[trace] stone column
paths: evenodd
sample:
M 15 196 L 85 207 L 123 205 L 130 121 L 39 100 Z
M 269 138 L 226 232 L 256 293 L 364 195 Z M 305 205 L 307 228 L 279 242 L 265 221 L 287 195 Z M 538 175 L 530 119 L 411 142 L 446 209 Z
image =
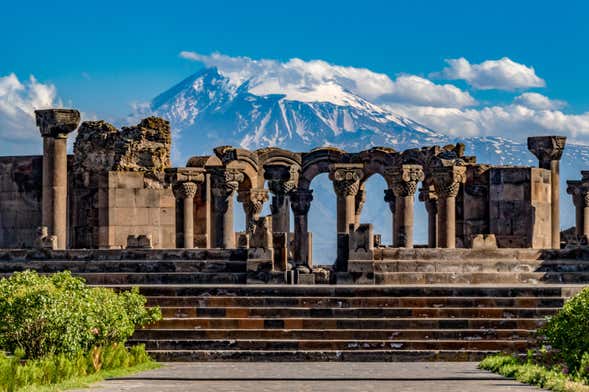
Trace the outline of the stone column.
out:
M 552 248 L 556 249 L 560 249 L 560 210 L 559 206 L 560 190 L 559 162 L 562 156 L 566 142 L 566 137 L 560 136 L 541 136 L 537 137 L 528 137 L 528 149 L 539 159 L 539 167 L 545 169 L 550 170 L 551 174 L 551 206 Z
M 394 193 L 392 189 L 385 189 L 384 192 L 384 200 L 389 206 L 391 212 L 392 218 L 392 243 L 394 244 L 398 242 L 397 235 L 398 231 L 397 222 L 397 217 L 395 216 L 396 210 L 396 198 Z
M 288 194 L 298 185 L 298 169 L 295 167 L 291 167 L 283 165 L 264 165 L 264 176 L 268 183 L 268 188 L 273 195 L 271 203 L 272 221 L 273 232 L 290 232 L 290 215 Z
M 437 202 L 437 197 L 434 191 L 429 188 L 431 187 L 427 187 L 420 189 L 419 198 L 420 201 L 424 202 L 425 207 L 428 215 L 428 248 L 437 248 L 438 238 L 437 217 L 438 213 Z
M 423 168 L 419 165 L 401 165 L 400 167 L 392 169 L 386 173 L 392 183 L 392 189 L 396 199 L 395 212 L 397 235 L 393 246 L 397 247 L 412 248 L 413 246 L 414 205 L 414 196 L 417 189 L 418 182 L 423 181 L 424 177 Z
M 165 169 L 166 181 L 171 184 L 175 196 L 177 200 L 182 200 L 182 225 L 183 247 L 189 249 L 194 248 L 194 200 L 198 193 L 199 189 L 198 184 L 205 182 L 205 171 L 203 168 L 189 167 L 183 167 L 179 168 L 171 168 Z M 179 230 L 178 224 L 175 229 Z
M 246 232 L 252 234 L 254 229 L 255 223 L 258 220 L 263 209 L 264 202 L 268 201 L 268 191 L 264 189 L 253 189 L 239 192 L 238 199 L 243 205 L 246 218 Z
M 295 189 L 289 193 L 290 202 L 294 217 L 294 233 L 295 237 L 294 252 L 294 262 L 298 265 L 310 266 L 310 260 L 311 260 L 309 239 L 308 226 L 308 213 L 313 197 L 312 195 L 313 191 L 305 189 Z
M 348 233 L 350 224 L 354 225 L 356 221 L 356 196 L 358 192 L 360 184 L 360 180 L 363 175 L 361 164 L 335 164 L 330 167 L 330 179 L 332 180 L 335 192 L 337 196 L 337 233 Z
M 184 248 L 190 249 L 194 247 L 194 198 L 197 194 L 198 188 L 197 184 L 190 182 L 183 182 L 178 184 L 174 189 L 175 197 L 183 200 L 183 226 Z
M 233 222 L 234 218 L 233 209 L 233 196 L 240 184 L 244 179 L 244 175 L 239 169 L 213 168 L 211 171 L 211 184 L 213 200 L 213 220 L 214 224 L 213 231 L 214 235 L 213 246 L 220 248 L 230 249 L 235 248 L 235 236 Z
M 40 130 L 43 140 L 42 221 L 42 225 L 48 227 L 48 235 L 53 235 L 57 237 L 56 249 L 65 249 L 67 245 L 67 135 L 78 127 L 80 120 L 80 113 L 76 110 L 64 109 L 35 110 L 36 123 Z
M 460 188 L 460 184 L 465 182 L 466 176 L 466 166 L 445 166 L 436 168 L 433 170 L 433 177 L 434 187 L 438 197 L 438 246 L 444 248 L 455 248 L 456 244 L 456 198 Z
M 572 195 L 573 202 L 575 206 L 576 228 L 576 234 L 578 238 L 585 236 L 589 236 L 589 183 L 585 183 L 582 181 L 567 181 L 567 193 Z

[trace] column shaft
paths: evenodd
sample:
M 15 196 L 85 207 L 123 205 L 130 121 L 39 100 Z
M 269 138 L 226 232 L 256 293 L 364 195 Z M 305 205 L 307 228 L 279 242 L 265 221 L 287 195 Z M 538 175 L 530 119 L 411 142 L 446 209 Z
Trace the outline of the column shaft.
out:
M 551 209 L 552 231 L 552 248 L 556 249 L 560 249 L 560 210 L 559 206 L 560 196 L 560 187 L 559 164 L 559 160 L 550 160 L 551 182 Z
M 42 205 L 42 224 L 48 227 L 49 234 L 57 236 L 57 249 L 65 249 L 67 245 L 67 154 L 66 150 L 67 146 L 67 139 L 63 138 L 44 137 L 43 142 L 44 151 L 43 158 L 43 182 Z
M 589 237 L 589 206 L 585 206 L 587 207 L 583 207 L 583 215 L 582 213 L 583 218 L 583 222 L 582 229 L 583 227 L 583 232 L 578 235 L 583 236 L 585 235 Z
M 429 200 L 425 202 L 428 215 L 428 247 L 432 248 L 436 248 L 438 244 L 438 234 L 437 221 L 438 217 L 437 210 L 437 200 Z
M 308 265 L 310 257 L 309 256 L 309 248 L 308 221 L 308 217 L 306 213 L 302 215 L 295 215 L 294 218 L 295 239 L 294 254 L 294 258 L 295 262 L 299 265 Z
M 183 201 L 183 217 L 184 239 L 184 248 L 190 249 L 195 247 L 194 246 L 194 197 L 186 197 Z
M 272 196 L 272 203 L 271 207 L 272 213 L 272 220 L 273 232 L 290 232 L 290 218 L 289 203 L 287 195 L 277 194 Z
M 443 248 L 455 248 L 456 242 L 456 229 L 455 202 L 456 198 L 452 196 L 445 197 L 440 197 L 438 200 L 439 205 L 438 216 L 438 226 L 439 230 L 438 234 L 439 246 Z
M 394 245 L 396 247 L 402 247 L 409 248 L 413 247 L 413 225 L 414 203 L 413 195 L 408 196 L 403 196 L 397 197 L 396 204 L 395 218 L 396 226 L 396 233 Z

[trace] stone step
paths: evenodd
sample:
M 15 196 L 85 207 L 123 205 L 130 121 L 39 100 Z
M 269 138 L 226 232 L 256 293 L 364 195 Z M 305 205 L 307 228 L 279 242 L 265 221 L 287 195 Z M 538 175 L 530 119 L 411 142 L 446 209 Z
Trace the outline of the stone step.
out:
M 281 350 L 386 350 L 394 351 L 399 350 L 503 350 L 509 352 L 520 352 L 529 349 L 530 342 L 523 340 L 301 340 L 297 339 L 289 340 L 274 339 L 270 340 L 253 339 L 247 340 L 236 339 L 226 340 L 222 339 L 216 340 L 211 339 L 187 340 L 172 339 L 174 340 L 131 340 L 130 344 L 145 344 L 147 350 L 268 350 L 272 351 Z
M 562 306 L 565 298 L 559 297 L 417 297 L 287 297 L 237 297 L 225 296 L 221 297 L 175 296 L 147 296 L 149 306 L 175 307 L 196 306 L 201 308 L 212 307 L 284 307 L 329 308 L 355 308 L 360 307 L 383 308 L 395 308 L 408 307 L 415 308 L 432 307 L 436 308 L 453 307 L 524 307 L 529 308 L 542 307 L 557 308 Z
M 540 318 L 555 314 L 559 308 L 430 308 L 331 308 L 257 307 L 161 307 L 163 318 L 197 318 L 201 317 L 252 318 L 384 318 L 507 318 Z
M 555 260 L 553 261 L 535 260 L 426 260 L 385 260 L 372 263 L 373 267 L 375 273 L 386 272 L 425 272 L 429 273 L 434 272 L 459 273 L 490 272 L 515 272 L 519 273 L 526 272 L 589 272 L 589 262 L 582 260 Z
M 500 350 L 373 350 L 286 350 L 266 351 L 258 350 L 149 350 L 148 353 L 156 360 L 162 362 L 243 362 L 265 361 L 280 362 L 297 362 L 306 361 L 325 362 L 329 361 L 370 362 L 385 362 L 462 361 L 468 361 L 472 362 L 479 361 L 490 354 L 496 354 Z
M 516 284 L 521 283 L 527 284 L 550 283 L 567 283 L 580 284 L 589 282 L 589 272 L 527 272 L 523 273 L 507 272 L 486 272 L 464 273 L 442 272 L 390 272 L 388 273 L 374 273 L 374 283 L 378 285 L 395 284 L 480 284 L 500 283 L 501 284 L 512 283 Z
M 387 329 L 372 329 L 368 330 L 352 329 L 228 329 L 140 329 L 134 332 L 133 338 L 138 340 L 201 339 L 297 339 L 307 340 L 320 339 L 352 340 L 356 339 L 365 340 L 375 339 L 380 340 L 424 340 L 428 339 L 437 340 L 526 340 L 530 341 L 534 340 L 535 330 L 519 329 Z
M 194 248 L 196 249 L 77 249 L 55 250 L 21 249 L 0 249 L 0 262 L 9 261 L 36 261 L 57 260 L 80 261 L 131 260 L 152 260 L 156 261 L 167 260 L 209 260 L 232 261 L 237 260 L 244 261 L 247 257 L 247 249 L 219 249 L 215 248 L 205 249 Z
M 73 273 L 72 275 L 83 278 L 89 285 L 98 285 L 102 286 L 123 284 L 128 285 L 148 285 L 159 284 L 166 285 L 189 284 L 211 284 L 215 283 L 222 284 L 246 284 L 247 273 L 184 273 L 180 272 L 178 273 L 81 273 Z M 8 274 L 0 274 L 0 278 L 10 275 Z
M 206 318 L 167 318 L 155 323 L 147 328 L 164 329 L 188 329 L 193 328 L 216 329 L 463 329 L 537 329 L 545 323 L 545 318 L 521 318 L 515 319 L 493 318 L 484 319 L 480 318 L 395 318 L 391 319 L 373 318 L 263 318 L 256 319 L 244 318 Z
M 0 261 L 0 273 L 10 273 L 29 269 L 37 271 L 41 273 L 52 273 L 67 270 L 77 273 L 153 273 L 157 272 L 161 273 L 178 272 L 199 272 L 218 273 L 223 272 L 230 273 L 239 272 L 246 273 L 246 261 L 203 260 L 97 260 L 82 261 L 74 260 L 52 260 L 50 261 Z
M 520 284 L 503 285 L 499 284 L 491 285 L 450 284 L 440 285 L 383 285 L 379 286 L 337 285 L 210 285 L 187 285 L 157 284 L 149 285 L 145 284 L 137 285 L 128 284 L 106 285 L 102 287 L 111 287 L 118 290 L 125 290 L 139 285 L 140 292 L 146 296 L 205 296 L 244 297 L 248 296 L 287 297 L 349 297 L 353 298 L 376 297 L 559 297 L 567 296 L 584 285 L 542 285 Z
M 513 248 L 509 249 L 505 248 L 491 249 L 470 249 L 464 248 L 448 249 L 436 248 L 438 249 L 424 248 L 394 248 L 388 247 L 375 249 L 374 254 L 375 260 L 487 260 L 491 259 L 512 260 L 532 260 L 560 258 L 567 258 L 567 254 L 563 252 L 523 248 Z

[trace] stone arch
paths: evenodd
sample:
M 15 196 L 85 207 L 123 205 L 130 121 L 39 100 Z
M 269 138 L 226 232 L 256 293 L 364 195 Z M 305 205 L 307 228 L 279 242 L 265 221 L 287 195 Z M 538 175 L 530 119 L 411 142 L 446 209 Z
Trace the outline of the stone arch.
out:
M 302 155 L 302 164 L 301 175 L 299 179 L 299 188 L 301 189 L 308 190 L 311 182 L 315 176 L 321 173 L 328 173 L 332 164 L 349 162 L 349 154 L 342 150 L 334 147 L 321 147 L 311 151 L 310 153 Z

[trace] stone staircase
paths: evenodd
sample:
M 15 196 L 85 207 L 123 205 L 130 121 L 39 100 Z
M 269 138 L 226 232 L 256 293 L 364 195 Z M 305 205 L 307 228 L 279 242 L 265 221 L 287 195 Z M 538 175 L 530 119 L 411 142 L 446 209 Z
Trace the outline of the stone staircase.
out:
M 500 351 L 525 352 L 534 341 L 536 329 L 543 324 L 545 317 L 554 313 L 563 303 L 567 290 L 559 286 L 540 285 L 486 286 L 441 285 L 389 286 L 207 286 L 143 286 L 142 291 L 149 299 L 149 304 L 161 307 L 165 319 L 153 326 L 137 331 L 132 342 L 145 344 L 152 355 L 162 361 L 398 361 L 422 360 L 433 361 L 477 360 L 490 353 Z
M 576 257 L 563 251 L 554 257 L 529 250 L 505 250 L 487 251 L 396 249 L 384 249 L 375 254 L 376 260 L 354 261 L 349 264 L 350 274 L 337 274 L 338 284 L 348 278 L 354 285 L 246 285 L 246 250 L 211 250 L 55 251 L 50 254 L 27 251 L 0 252 L 0 277 L 29 268 L 46 274 L 68 269 L 75 275 L 84 277 L 90 284 L 111 287 L 121 290 L 136 286 L 147 296 L 149 306 L 161 306 L 164 319 L 156 324 L 137 331 L 130 343 L 145 343 L 150 353 L 160 361 L 401 361 L 422 360 L 435 361 L 478 360 L 491 352 L 506 351 L 523 353 L 535 343 L 537 328 L 561 307 L 565 299 L 589 282 L 589 263 L 584 255 Z

